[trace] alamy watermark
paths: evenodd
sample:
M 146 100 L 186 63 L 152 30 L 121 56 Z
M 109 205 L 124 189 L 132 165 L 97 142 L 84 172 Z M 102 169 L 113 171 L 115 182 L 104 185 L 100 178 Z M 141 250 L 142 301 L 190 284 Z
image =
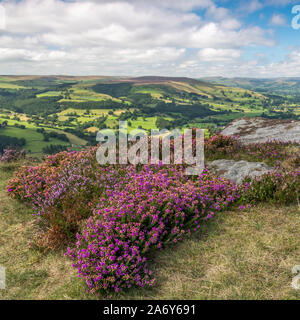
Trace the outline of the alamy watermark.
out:
M 0 31 L 3 30 L 7 29 L 6 28 L 6 14 L 4 6 L 0 4 Z
M 296 30 L 300 29 L 300 5 L 295 5 L 292 9 L 292 14 L 294 14 L 295 15 L 292 20 L 292 23 L 291 24 L 293 29 Z
M 100 130 L 97 135 L 97 141 L 101 143 L 96 155 L 98 163 L 102 165 L 109 164 L 130 164 L 134 165 L 143 164 L 157 164 L 161 163 L 166 165 L 171 164 L 184 164 L 188 165 L 185 172 L 188 175 L 200 175 L 204 169 L 204 129 L 185 129 L 183 135 L 180 130 L 176 129 L 170 131 L 166 129 L 160 130 L 151 130 L 150 136 L 144 129 L 135 129 L 128 133 L 127 121 L 119 121 L 118 139 L 114 130 L 108 129 Z M 171 151 L 171 140 L 173 149 Z
M 6 272 L 5 267 L 1 266 L 0 267 L 0 290 L 5 290 L 6 286 Z

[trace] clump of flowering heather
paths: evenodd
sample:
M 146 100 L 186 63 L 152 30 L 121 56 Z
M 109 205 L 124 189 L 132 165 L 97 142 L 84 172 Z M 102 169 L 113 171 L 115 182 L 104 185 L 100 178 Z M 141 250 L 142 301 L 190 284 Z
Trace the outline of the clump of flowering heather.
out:
M 278 203 L 289 203 L 299 198 L 299 170 L 286 173 L 275 172 L 256 179 L 250 184 L 246 179 L 244 186 L 238 187 L 226 179 L 216 178 L 206 171 L 198 177 L 185 176 L 184 167 L 176 165 L 134 166 L 128 165 L 100 166 L 96 160 L 96 147 L 77 152 L 62 152 L 56 155 L 47 157 L 46 161 L 37 166 L 23 167 L 9 183 L 7 190 L 10 196 L 32 205 L 41 224 L 42 231 L 36 240 L 37 245 L 52 249 L 77 239 L 75 247 L 69 248 L 66 254 L 74 260 L 73 266 L 78 270 L 79 276 L 85 280 L 90 291 L 95 292 L 99 290 L 119 290 L 133 286 L 151 286 L 154 281 L 148 262 L 150 251 L 160 249 L 169 243 L 175 243 L 198 229 L 204 221 L 211 218 L 218 212 L 224 210 L 237 201 L 243 209 L 248 203 L 262 201 L 274 201 Z M 218 135 L 207 140 L 205 144 L 208 158 L 222 158 L 268 161 L 281 163 L 287 160 L 288 148 L 298 148 L 298 146 L 276 142 L 243 146 L 235 139 Z M 291 163 L 299 163 L 297 159 Z
M 85 280 L 90 292 L 112 289 L 116 291 L 133 286 L 148 286 L 153 284 L 152 274 L 147 263 L 147 254 L 150 250 L 163 248 L 167 243 L 175 243 L 191 233 L 197 230 L 204 221 L 213 217 L 218 212 L 226 208 L 240 197 L 236 186 L 227 180 L 212 177 L 206 172 L 196 178 L 192 179 L 184 175 L 183 168 L 167 167 L 152 167 L 146 166 L 139 171 L 131 171 L 126 185 L 117 185 L 115 189 L 109 190 L 104 197 L 100 198 L 98 207 L 94 216 L 89 219 L 81 234 L 77 235 L 76 249 L 69 249 L 67 253 L 74 261 L 74 265 L 78 270 L 79 276 Z
M 243 201 L 246 203 L 271 202 L 279 204 L 288 205 L 299 202 L 300 196 L 300 170 L 296 170 L 294 171 L 286 171 L 288 172 L 277 171 L 263 175 L 252 180 L 248 187 L 246 192 L 243 193 Z M 250 182 L 250 179 L 245 179 L 244 183 Z
M 240 197 L 236 186 L 228 181 L 210 176 L 207 172 L 198 177 L 189 177 L 184 174 L 184 168 L 180 166 L 100 166 L 95 159 L 96 147 L 79 152 L 64 152 L 48 157 L 40 166 L 23 167 L 9 183 L 8 192 L 12 197 L 23 201 L 33 206 L 43 229 L 35 242 L 38 246 L 53 249 L 69 242 L 77 236 L 76 248 L 69 249 L 68 253 L 74 260 L 74 264 L 78 269 L 79 275 L 84 278 L 91 291 L 102 289 L 112 289 L 117 290 L 135 285 L 142 286 L 152 284 L 153 280 L 147 262 L 147 254 L 150 250 L 162 248 L 165 244 L 181 240 L 183 236 L 197 230 L 202 222 L 213 217 L 215 213 L 224 209 Z
M 82 220 L 87 219 L 92 213 L 100 197 L 111 188 L 113 188 L 117 183 L 121 184 L 127 181 L 126 176 L 134 169 L 123 166 L 101 166 L 97 163 L 95 154 L 97 148 L 90 148 L 80 152 L 63 152 L 53 156 L 48 156 L 45 162 L 37 166 L 24 166 L 16 173 L 16 177 L 9 182 L 7 189 L 9 195 L 32 206 L 35 210 L 42 232 L 37 235 L 35 242 L 38 246 L 53 249 L 63 245 L 75 239 L 75 236 L 79 229 Z
M 295 142 L 270 141 L 262 143 L 256 143 L 244 145 L 235 138 L 219 135 L 217 135 L 210 138 L 205 141 L 205 152 L 207 160 L 226 159 L 256 161 L 261 161 L 278 168 L 275 172 L 266 174 L 251 181 L 251 179 L 245 179 L 242 189 L 246 186 L 247 191 L 243 193 L 243 204 L 260 202 L 264 201 L 271 202 L 275 202 L 281 204 L 288 204 L 296 202 L 299 198 L 300 194 L 299 170 L 300 164 L 300 144 Z
M 25 159 L 26 155 L 26 151 L 24 150 L 19 151 L 15 149 L 10 149 L 10 148 L 8 149 L 4 149 L 3 154 L 4 155 L 0 156 L 0 162 L 9 163 L 23 159 Z
M 220 135 L 217 135 L 205 140 L 205 155 L 207 160 L 227 159 L 238 160 L 244 160 L 257 162 L 261 162 L 261 161 L 273 166 L 281 166 L 282 162 L 290 158 L 291 154 L 291 150 L 300 150 L 300 144 L 295 142 L 285 142 L 273 140 L 262 143 L 255 143 L 247 145 L 243 145 L 240 141 L 233 137 Z M 297 159 L 292 163 L 296 166 Z M 298 162 L 299 164 L 299 157 Z
M 95 175 L 96 169 L 95 148 L 91 148 L 80 152 L 62 152 L 52 156 L 48 156 L 44 162 L 36 166 L 24 166 L 19 169 L 14 178 L 9 181 L 7 189 L 9 194 L 11 197 L 25 202 L 29 204 L 41 205 L 41 202 L 46 201 L 55 188 L 55 186 L 66 174 L 66 170 L 77 170 L 78 174 L 82 174 L 87 178 L 91 175 Z

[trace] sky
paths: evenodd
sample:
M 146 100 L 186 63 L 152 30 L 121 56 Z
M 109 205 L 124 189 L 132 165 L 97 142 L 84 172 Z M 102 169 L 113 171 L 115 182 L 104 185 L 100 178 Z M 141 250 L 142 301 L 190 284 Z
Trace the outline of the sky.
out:
M 213 76 L 270 78 L 271 77 L 300 77 L 300 0 L 237 0 L 233 1 L 223 0 L 64 0 L 0 0 L 0 75 L 96 75 L 129 76 L 155 75 L 166 76 L 183 76 L 197 78 Z

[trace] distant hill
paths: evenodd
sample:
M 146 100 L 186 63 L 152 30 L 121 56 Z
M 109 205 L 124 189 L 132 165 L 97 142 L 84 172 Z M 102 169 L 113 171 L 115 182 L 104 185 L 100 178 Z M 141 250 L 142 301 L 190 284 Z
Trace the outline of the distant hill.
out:
M 207 82 L 206 82 L 196 79 L 185 77 L 171 77 L 153 76 L 142 76 L 144 77 L 140 77 L 130 78 L 127 80 L 132 81 L 135 83 L 157 83 L 176 82 L 184 82 L 186 83 L 199 85 L 202 84 L 206 86 L 212 85 Z
M 255 91 L 262 92 L 270 92 L 278 94 L 291 94 L 300 95 L 300 77 L 286 78 L 272 78 L 268 79 L 246 78 L 239 78 L 211 77 L 206 77 L 201 79 L 203 80 L 215 84 L 237 87 Z

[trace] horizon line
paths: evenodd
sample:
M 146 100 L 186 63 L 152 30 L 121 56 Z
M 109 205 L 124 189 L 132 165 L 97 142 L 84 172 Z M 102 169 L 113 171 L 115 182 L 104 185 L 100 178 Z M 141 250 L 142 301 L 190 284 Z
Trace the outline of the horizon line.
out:
M 57 74 L 0 74 L 0 77 L 64 77 L 75 78 L 84 77 L 89 78 L 87 77 L 102 78 L 126 78 L 124 79 L 147 78 L 153 77 L 160 78 L 182 78 L 193 79 L 197 80 L 202 79 L 221 78 L 226 79 L 261 79 L 259 80 L 268 79 L 299 79 L 300 81 L 300 76 L 288 76 L 266 77 L 251 77 L 243 76 L 245 77 L 237 76 L 207 76 L 201 77 L 179 76 L 156 75 L 120 75 L 79 75 Z

